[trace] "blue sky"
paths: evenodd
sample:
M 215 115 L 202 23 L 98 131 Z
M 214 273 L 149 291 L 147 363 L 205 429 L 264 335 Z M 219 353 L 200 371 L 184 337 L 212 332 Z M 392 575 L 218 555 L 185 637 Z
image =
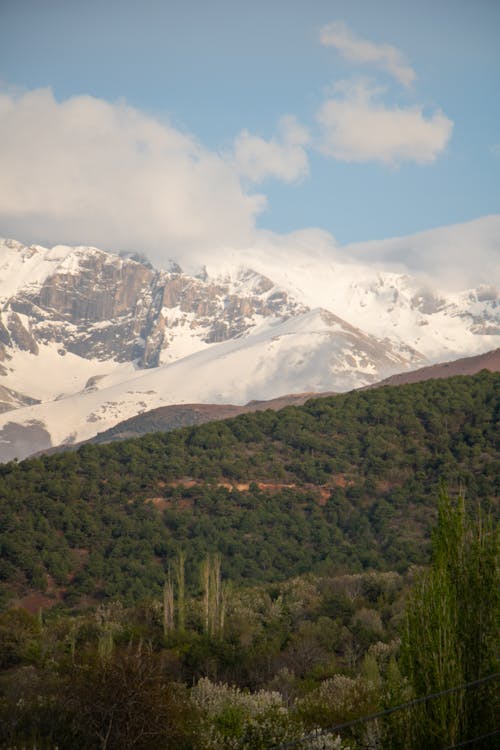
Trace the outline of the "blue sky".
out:
M 0 75 L 3 97 L 0 109 L 1 161 L 4 165 L 0 179 L 0 232 L 26 241 L 88 243 L 121 249 L 187 246 L 248 243 L 256 228 L 283 234 L 315 226 L 327 231 L 341 244 L 396 236 L 500 213 L 500 2 L 493 0 L 435 0 L 431 2 L 336 0 L 227 2 L 132 0 L 5 0 L 0 5 Z

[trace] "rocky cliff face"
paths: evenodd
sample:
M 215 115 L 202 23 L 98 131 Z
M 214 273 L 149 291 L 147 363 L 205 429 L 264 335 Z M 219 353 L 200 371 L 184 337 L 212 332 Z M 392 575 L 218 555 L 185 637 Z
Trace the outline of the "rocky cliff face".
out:
M 307 255 L 295 262 L 265 254 L 248 256 L 246 268 L 226 267 L 221 271 L 189 275 L 173 264 L 168 271 L 158 270 L 139 258 L 122 257 L 87 247 L 26 247 L 16 241 L 0 241 L 0 462 L 56 446 L 86 440 L 128 418 L 160 406 L 204 403 L 240 405 L 252 400 L 273 399 L 285 393 L 343 391 L 373 383 L 392 374 L 451 358 L 449 353 L 474 354 L 498 347 L 500 340 L 500 307 L 497 289 L 484 287 L 452 295 L 429 289 L 422 291 L 417 280 L 398 274 Z
M 14 347 L 36 354 L 40 344 L 56 344 L 62 352 L 70 352 L 81 357 L 121 362 L 136 361 L 140 367 L 157 367 L 165 357 L 171 361 L 177 358 L 174 342 L 181 338 L 190 342 L 193 351 L 204 345 L 228 340 L 246 332 L 260 319 L 268 317 L 286 317 L 306 309 L 290 299 L 286 293 L 276 289 L 270 280 L 260 275 L 247 272 L 236 281 L 215 283 L 205 279 L 184 275 L 178 267 L 171 272 L 156 271 L 146 263 L 116 256 L 92 248 L 78 248 L 64 256 L 46 276 L 29 282 L 1 301 L 0 324 L 0 359 L 8 358 L 10 350 Z M 17 245 L 18 263 L 35 265 L 36 256 L 51 253 L 44 249 Z

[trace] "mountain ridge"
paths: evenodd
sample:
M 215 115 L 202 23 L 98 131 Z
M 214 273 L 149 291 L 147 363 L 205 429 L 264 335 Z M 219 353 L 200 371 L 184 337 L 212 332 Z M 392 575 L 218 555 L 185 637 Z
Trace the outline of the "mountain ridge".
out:
M 158 408 L 130 418 L 84 442 L 99 444 L 135 437 L 157 431 L 168 431 L 182 427 L 203 424 L 207 422 L 230 418 L 249 412 L 268 409 L 278 410 L 287 406 L 304 405 L 309 399 L 331 397 L 336 393 L 320 393 L 290 394 L 267 401 L 252 401 L 244 405 L 223 404 L 194 404 L 172 405 Z M 420 382 L 430 379 L 440 379 L 462 375 L 474 375 L 485 369 L 491 372 L 500 372 L 500 348 L 487 353 L 421 368 L 391 376 L 377 383 L 366 386 L 361 390 Z M 64 449 L 58 446 L 55 451 Z
M 284 266 L 278 260 L 255 254 L 255 269 L 232 261 L 215 273 L 186 274 L 172 262 L 166 270 L 158 270 L 143 260 L 111 254 L 96 248 L 60 246 L 49 248 L 7 240 L 0 243 L 0 398 L 0 460 L 17 459 L 60 443 L 70 444 L 87 439 L 140 412 L 166 405 L 204 403 L 245 405 L 248 401 L 274 399 L 285 393 L 344 391 L 373 383 L 398 372 L 436 361 L 451 349 L 468 355 L 500 343 L 500 309 L 495 288 L 472 290 L 449 296 L 421 287 L 407 276 L 330 261 L 321 253 Z
M 424 380 L 448 378 L 457 375 L 473 375 L 484 369 L 493 372 L 500 372 L 500 348 L 482 354 L 427 366 L 412 371 L 396 374 L 384 379 L 378 383 L 373 385 L 365 386 L 366 389 L 373 388 L 420 382 Z

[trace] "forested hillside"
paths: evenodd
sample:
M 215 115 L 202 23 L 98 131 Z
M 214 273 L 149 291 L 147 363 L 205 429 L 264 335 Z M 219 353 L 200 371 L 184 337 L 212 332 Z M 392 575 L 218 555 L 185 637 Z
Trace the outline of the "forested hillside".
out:
M 181 551 L 186 557 L 187 590 L 195 594 L 199 588 L 199 565 L 208 552 L 222 554 L 222 577 L 236 583 L 274 582 L 311 571 L 330 574 L 357 573 L 367 569 L 405 571 L 413 563 L 427 563 L 430 529 L 435 522 L 439 486 L 445 484 L 453 496 L 460 492 L 485 509 L 497 508 L 500 493 L 499 446 L 500 375 L 483 372 L 475 375 L 310 400 L 305 406 L 242 415 L 232 419 L 102 446 L 84 445 L 78 451 L 0 465 L 1 562 L 0 577 L 4 605 L 38 592 L 45 607 L 63 599 L 67 604 L 118 597 L 126 604 L 161 595 L 167 570 Z

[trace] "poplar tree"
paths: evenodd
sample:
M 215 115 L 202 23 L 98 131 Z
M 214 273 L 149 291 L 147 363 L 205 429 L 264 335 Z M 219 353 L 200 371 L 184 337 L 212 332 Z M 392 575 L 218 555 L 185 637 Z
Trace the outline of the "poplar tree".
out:
M 499 667 L 497 648 L 500 613 L 499 562 L 498 529 L 490 518 L 484 519 L 479 508 L 474 519 L 466 513 L 463 497 L 455 504 L 443 493 L 439 503 L 439 521 L 433 540 L 431 569 L 419 581 L 409 602 L 403 644 L 403 666 L 417 698 L 466 684 L 497 672 Z M 495 729 L 495 679 L 475 688 L 459 690 L 421 704 L 410 719 L 411 747 L 432 750 L 472 739 Z
M 166 637 L 174 628 L 174 590 L 170 570 L 169 570 L 164 584 L 163 593 L 163 630 Z
M 182 549 L 179 553 L 176 565 L 177 598 L 178 628 L 180 632 L 184 632 L 185 628 L 185 554 Z
M 201 581 L 203 593 L 203 618 L 205 631 L 211 635 L 221 635 L 224 628 L 225 614 L 225 588 L 221 580 L 221 558 L 219 554 L 210 555 L 210 553 L 201 564 Z

